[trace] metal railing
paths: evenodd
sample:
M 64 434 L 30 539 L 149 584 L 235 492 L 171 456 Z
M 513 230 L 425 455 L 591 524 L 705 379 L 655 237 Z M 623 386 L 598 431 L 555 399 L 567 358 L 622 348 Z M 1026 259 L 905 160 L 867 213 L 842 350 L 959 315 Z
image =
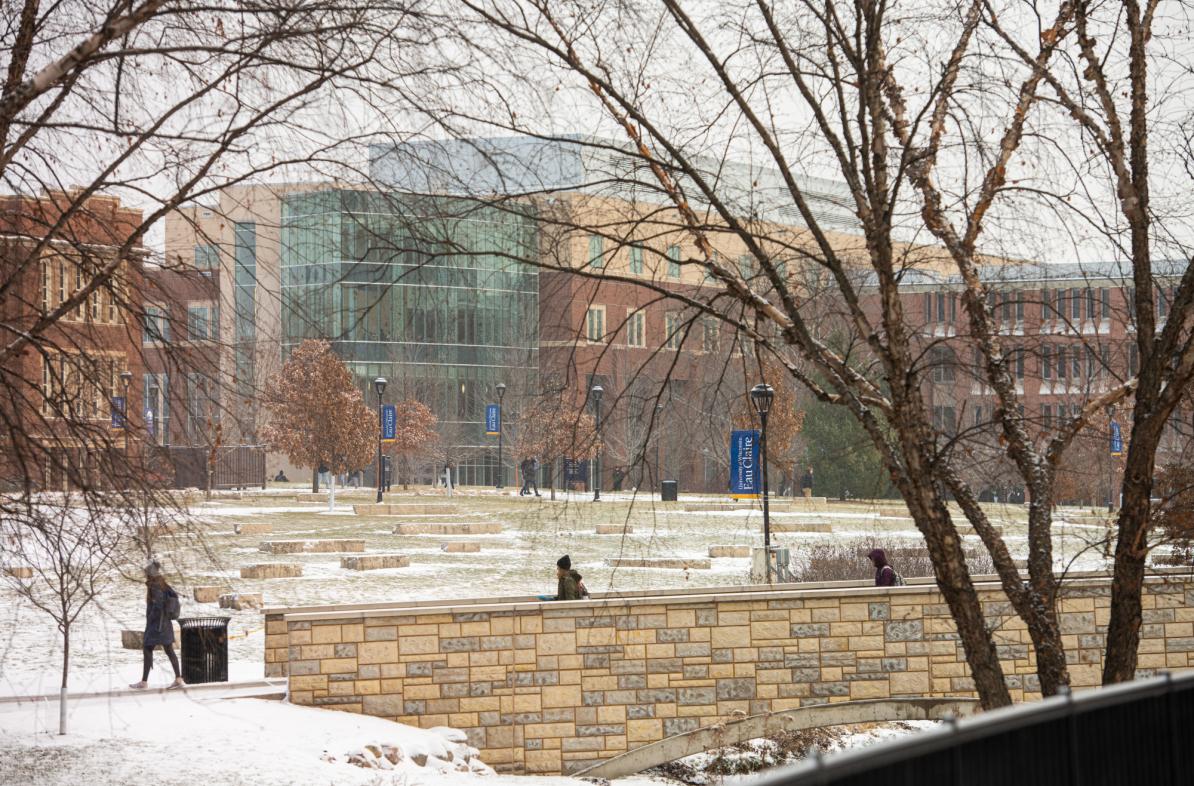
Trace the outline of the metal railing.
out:
M 989 712 L 969 719 L 948 721 L 939 728 L 869 748 L 852 750 L 826 757 L 815 754 L 807 761 L 757 778 L 754 786 L 871 786 L 875 784 L 929 786 L 1175 786 L 1194 783 L 1194 674 L 1167 675 Z

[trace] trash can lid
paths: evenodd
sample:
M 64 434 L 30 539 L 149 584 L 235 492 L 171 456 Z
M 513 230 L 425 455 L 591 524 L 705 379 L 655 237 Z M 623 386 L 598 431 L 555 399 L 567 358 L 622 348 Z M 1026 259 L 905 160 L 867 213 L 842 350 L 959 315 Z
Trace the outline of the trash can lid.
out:
M 231 617 L 197 617 L 195 618 L 181 618 L 178 620 L 180 627 L 184 629 L 197 628 L 208 628 L 227 627 Z

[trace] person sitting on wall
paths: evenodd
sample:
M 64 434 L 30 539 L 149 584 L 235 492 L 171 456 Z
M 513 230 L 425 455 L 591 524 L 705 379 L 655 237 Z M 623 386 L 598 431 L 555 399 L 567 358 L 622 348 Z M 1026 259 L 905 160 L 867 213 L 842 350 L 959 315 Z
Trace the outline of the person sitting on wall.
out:
M 288 477 L 285 475 L 284 470 L 280 469 L 276 476 L 274 478 L 274 482 L 280 482 L 284 483 L 289 481 Z
M 537 599 L 547 601 L 558 600 L 574 600 L 587 599 L 589 594 L 583 582 L 582 576 L 576 571 L 572 569 L 569 555 L 565 555 L 557 561 L 557 594 L 553 596 L 549 595 L 540 595 Z

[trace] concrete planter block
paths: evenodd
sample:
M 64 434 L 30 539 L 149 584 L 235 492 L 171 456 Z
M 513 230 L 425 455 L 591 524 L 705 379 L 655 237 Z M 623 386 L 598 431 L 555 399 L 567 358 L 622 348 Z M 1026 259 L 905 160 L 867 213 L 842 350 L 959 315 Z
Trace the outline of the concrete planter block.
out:
M 480 544 L 472 542 L 450 542 L 441 545 L 441 550 L 447 553 L 479 553 L 481 550 Z
M 202 603 L 214 603 L 218 601 L 223 590 L 223 588 L 216 586 L 205 586 L 203 587 L 195 587 L 193 590 L 193 595 L 195 602 Z
M 259 551 L 271 554 L 327 553 L 348 552 L 365 552 L 365 541 L 361 539 L 310 539 L 308 540 L 289 540 L 267 541 L 260 544 Z
M 240 569 L 241 578 L 250 579 L 291 578 L 301 576 L 303 572 L 302 565 L 291 563 L 265 563 L 245 566 Z
M 393 530 L 394 534 L 411 535 L 461 535 L 500 534 L 503 526 L 497 522 L 475 522 L 429 523 L 418 523 L 400 524 Z
M 368 504 L 357 504 L 353 506 L 355 515 L 375 515 L 388 516 L 452 514 L 458 512 L 458 506 L 452 503 L 370 503 Z
M 18 579 L 33 579 L 33 568 L 25 566 L 7 566 L 3 568 L 3 573 L 7 576 Z
M 707 570 L 711 568 L 711 561 L 707 559 L 682 559 L 650 558 L 637 559 L 631 558 L 606 560 L 611 567 L 625 567 L 692 570 Z
M 269 534 L 273 532 L 273 525 L 265 523 L 238 523 L 234 525 L 234 532 L 239 535 L 248 535 Z
M 122 648 L 132 650 L 139 650 L 143 648 L 143 631 L 135 630 L 121 630 L 121 638 Z
M 708 552 L 710 558 L 750 558 L 750 546 L 735 546 L 723 545 L 721 546 L 710 546 Z
M 633 527 L 628 525 L 619 525 L 597 524 L 595 530 L 596 534 L 601 535 L 620 535 L 633 533 Z
M 772 532 L 781 533 L 827 533 L 832 531 L 832 527 L 828 522 L 798 521 L 772 521 L 770 527 Z
M 238 610 L 255 609 L 261 609 L 263 605 L 263 596 L 259 593 L 232 593 L 219 596 L 219 608 Z
M 341 557 L 341 569 L 361 571 L 366 570 L 401 568 L 410 566 L 410 558 L 404 555 L 388 554 L 390 555 L 380 554 L 355 557 Z

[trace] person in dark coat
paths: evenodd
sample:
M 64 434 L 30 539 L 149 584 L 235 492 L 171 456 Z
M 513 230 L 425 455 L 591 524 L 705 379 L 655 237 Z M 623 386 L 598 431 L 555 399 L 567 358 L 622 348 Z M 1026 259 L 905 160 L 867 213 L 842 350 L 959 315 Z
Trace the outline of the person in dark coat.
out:
M 154 647 L 161 646 L 167 655 L 176 678 L 167 689 L 176 689 L 184 686 L 177 657 L 173 649 L 174 637 L 173 625 L 168 612 L 168 605 L 171 598 L 177 600 L 178 596 L 175 590 L 167 583 L 162 575 L 161 566 L 157 560 L 150 560 L 145 569 L 147 591 L 146 596 L 146 624 L 143 636 L 143 672 L 141 682 L 130 684 L 133 689 L 145 689 L 148 685 L 148 678 L 152 665 Z
M 525 496 L 530 494 L 530 487 L 532 471 L 532 459 L 528 457 L 522 460 L 519 465 L 520 472 L 522 476 L 522 485 L 519 494 L 521 496 Z
M 875 586 L 897 586 L 895 569 L 888 563 L 884 549 L 875 548 L 867 554 L 876 570 L 875 579 Z
M 583 583 L 582 576 L 576 571 L 572 569 L 571 562 L 569 555 L 565 555 L 557 561 L 557 576 L 558 580 L 557 593 L 553 600 L 576 600 L 588 598 L 589 594 Z
M 813 468 L 809 466 L 802 477 L 801 482 L 801 488 L 802 496 L 807 497 L 812 497 L 813 485 L 814 481 Z

